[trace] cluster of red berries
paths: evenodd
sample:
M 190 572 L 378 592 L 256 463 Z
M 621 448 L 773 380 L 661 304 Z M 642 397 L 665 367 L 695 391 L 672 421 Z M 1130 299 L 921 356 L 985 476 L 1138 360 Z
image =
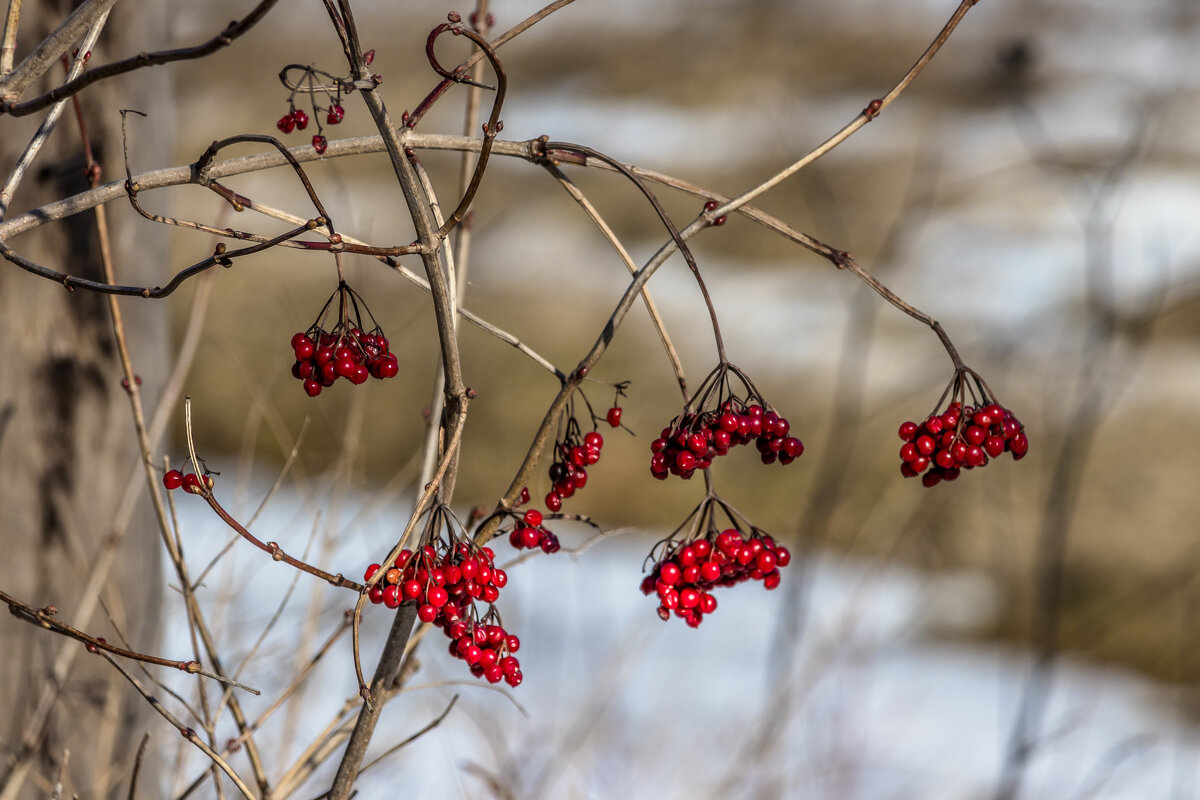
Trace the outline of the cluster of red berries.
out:
M 363 301 L 345 282 L 341 282 L 307 331 L 294 334 L 290 342 L 296 358 L 292 368 L 293 377 L 303 382 L 305 393 L 315 398 L 324 387 L 332 386 L 339 377 L 358 385 L 370 378 L 384 379 L 396 376 L 399 370 L 397 357 L 389 351 L 390 344 Z M 336 299 L 338 310 L 337 322 L 329 331 L 324 328 L 326 318 Z M 363 311 L 372 324 L 371 332 L 363 333 Z
M 166 489 L 171 491 L 182 488 L 188 493 L 201 494 L 204 488 L 211 490 L 215 484 L 210 474 L 200 476 L 193 472 L 185 473 L 177 469 L 171 469 L 163 474 L 163 483 Z
M 729 528 L 716 535 L 695 540 L 686 544 L 677 543 L 655 562 L 652 572 L 642 581 L 641 590 L 646 595 L 656 593 L 661 603 L 656 613 L 665 621 L 672 612 L 692 627 L 699 627 L 705 614 L 710 614 L 717 608 L 717 600 L 710 592 L 718 586 L 731 586 L 750 580 L 759 580 L 768 591 L 777 588 L 781 579 L 779 568 L 787 566 L 791 559 L 789 550 L 754 528 L 747 539 L 737 528 Z
M 293 109 L 277 121 L 276 126 L 282 133 L 287 134 L 295 130 L 304 130 L 310 121 L 307 113 L 300 109 Z M 341 122 L 344 116 L 344 110 L 340 104 L 334 104 L 328 110 L 326 118 L 327 124 L 337 124 Z M 322 133 L 313 134 L 311 144 L 318 154 L 323 154 L 328 146 L 328 141 Z
M 531 549 L 539 548 L 548 555 L 560 551 L 561 546 L 557 536 L 543 526 L 544 519 L 542 513 L 534 508 L 525 513 L 509 536 L 509 542 L 516 549 Z
M 324 387 L 332 386 L 338 378 L 344 378 L 357 385 L 363 383 L 370 377 L 383 380 L 399 374 L 397 357 L 389 351 L 389 342 L 381 332 L 364 333 L 356 327 L 340 332 L 336 329 L 328 332 L 317 329 L 294 334 L 291 341 L 296 360 L 292 368 L 292 375 L 303 382 L 305 392 L 310 396 L 317 396 Z
M 395 609 L 404 601 L 418 604 L 417 616 L 421 621 L 438 625 L 451 640 L 450 653 L 467 663 L 472 674 L 495 684 L 503 679 L 515 688 L 523 679 L 518 660 L 512 654 L 520 648 L 519 638 L 508 634 L 500 624 L 484 624 L 487 619 L 499 619 L 493 607 L 480 622 L 475 610 L 475 600 L 493 604 L 507 581 L 507 574 L 494 564 L 494 552 L 488 547 L 476 548 L 464 541 L 450 547 L 439 541 L 419 547 L 415 553 L 404 548 L 380 581 L 368 591 L 368 598 L 374 603 Z M 369 581 L 382 567 L 378 564 L 370 564 L 363 577 Z
M 977 408 L 954 401 L 943 412 L 932 414 L 921 424 L 906 420 L 897 431 L 905 444 L 900 448 L 901 474 L 906 477 L 921 475 L 923 486 L 931 487 L 944 480 L 951 481 L 958 477 L 961 470 L 985 466 L 989 460 L 1009 451 L 1015 460 L 1020 460 L 1027 453 L 1029 444 L 1023 426 L 1011 411 L 994 402 L 985 404 Z
M 673 474 L 685 479 L 691 478 L 695 471 L 709 468 L 716 457 L 726 455 L 732 447 L 755 442 L 764 464 L 777 462 L 786 465 L 802 454 L 805 448 L 799 439 L 789 435 L 790 425 L 787 419 L 757 403 L 746 405 L 731 397 L 716 410 L 677 417 L 651 444 L 652 455 L 650 468 L 652 476 L 661 480 Z
M 548 474 L 553 487 L 545 499 L 545 505 L 552 512 L 557 512 L 561 509 L 563 500 L 571 497 L 586 485 L 588 478 L 586 467 L 598 463 L 604 442 L 599 432 L 593 431 L 581 436 L 579 426 L 573 416 L 567 424 L 565 436 L 555 444 L 556 459 L 549 467 Z

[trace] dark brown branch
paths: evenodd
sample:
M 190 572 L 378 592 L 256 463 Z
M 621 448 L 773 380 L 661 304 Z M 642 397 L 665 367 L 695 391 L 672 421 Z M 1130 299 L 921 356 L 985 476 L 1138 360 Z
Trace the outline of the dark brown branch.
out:
M 81 642 L 92 654 L 102 651 L 135 661 L 167 667 L 213 679 L 258 695 L 259 691 L 228 678 L 204 670 L 198 662 L 193 660 L 180 661 L 141 653 L 110 644 L 103 638 L 92 636 L 56 619 L 57 609 L 53 604 L 39 609 L 0 590 L 0 601 L 8 606 L 13 616 L 36 626 Z
M 0 114 L 7 114 L 18 117 L 30 114 L 47 107 L 60 100 L 73 95 L 96 82 L 145 67 L 201 58 L 216 52 L 225 47 L 254 27 L 279 0 L 262 0 L 245 18 L 228 25 L 221 33 L 204 43 L 193 47 L 139 54 L 124 60 L 97 67 L 70 81 L 44 94 L 25 102 L 12 103 L 0 102 Z

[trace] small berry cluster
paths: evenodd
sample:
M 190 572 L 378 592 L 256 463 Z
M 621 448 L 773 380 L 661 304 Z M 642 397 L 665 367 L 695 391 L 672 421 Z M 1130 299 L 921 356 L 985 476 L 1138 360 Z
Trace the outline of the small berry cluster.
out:
M 178 469 L 171 469 L 163 474 L 163 483 L 166 489 L 171 491 L 182 488 L 188 493 L 201 494 L 206 489 L 211 490 L 215 484 L 210 474 L 198 475 L 194 472 L 184 472 Z
M 592 426 L 592 431 L 584 434 L 576 416 L 573 396 L 563 418 L 566 422 L 560 425 L 554 448 L 555 459 L 548 469 L 548 474 L 552 487 L 545 499 L 545 506 L 552 514 L 561 511 L 563 501 L 585 487 L 588 479 L 587 467 L 598 463 L 604 443 L 603 436 L 596 430 L 599 419 L 585 395 L 579 390 L 579 395 L 587 407 Z M 622 409 L 614 403 L 604 418 L 612 428 L 620 427 Z M 623 382 L 614 385 L 617 399 L 624 395 L 629 382 Z
M 390 351 L 389 341 L 367 311 L 373 327 L 370 332 L 364 333 L 359 306 L 366 308 L 356 293 L 343 281 L 327 303 L 315 323 L 305 332 L 296 332 L 290 340 L 295 357 L 292 372 L 293 377 L 303 382 L 304 391 L 311 397 L 317 396 L 323 388 L 331 386 L 341 377 L 356 385 L 364 383 L 369 377 L 384 379 L 395 377 L 399 370 L 397 357 Z M 337 323 L 329 330 L 324 330 L 324 319 L 335 298 L 339 298 L 339 315 Z
M 578 424 L 573 416 L 568 422 L 565 436 L 555 444 L 556 459 L 549 467 L 548 474 L 553 487 L 545 499 L 545 505 L 552 513 L 561 510 L 563 500 L 571 497 L 586 485 L 588 478 L 586 467 L 598 463 L 603 445 L 603 438 L 598 432 L 593 431 L 581 436 Z
M 651 444 L 650 470 L 653 477 L 664 481 L 671 474 L 690 480 L 696 470 L 707 470 L 716 457 L 725 455 L 734 447 L 754 442 L 764 464 L 774 463 L 789 464 L 803 453 L 804 447 L 800 439 L 790 435 L 791 426 L 788 420 L 774 411 L 741 370 L 723 361 L 705 380 L 679 416 L 674 419 Z M 744 390 L 745 399 L 734 393 L 730 383 L 730 373 L 739 380 Z
M 1029 443 L 1023 426 L 1013 413 L 994 400 L 986 384 L 973 370 L 960 366 L 943 396 L 950 395 L 952 400 L 944 411 L 931 413 L 921 424 L 906 420 L 897 431 L 904 444 L 900 449 L 901 473 L 905 478 L 921 475 L 923 486 L 930 487 L 959 478 L 961 470 L 986 466 L 989 460 L 1009 451 L 1016 461 L 1027 455 Z M 965 403 L 967 390 L 978 400 L 976 406 Z M 967 382 L 972 378 L 974 387 Z
M 789 550 L 755 528 L 751 528 L 749 537 L 745 537 L 737 528 L 728 528 L 720 533 L 686 543 L 676 542 L 655 562 L 652 571 L 642 582 L 641 589 L 644 595 L 657 594 L 660 604 L 657 613 L 665 622 L 672 612 L 692 627 L 699 627 L 705 614 L 710 614 L 717 608 L 717 601 L 710 591 L 719 586 L 733 586 L 748 580 L 759 580 L 768 591 L 777 588 L 781 579 L 779 568 L 787 566 L 791 559 Z
M 543 526 L 544 519 L 542 513 L 534 508 L 524 514 L 509 535 L 509 542 L 516 549 L 531 549 L 539 548 L 548 555 L 560 551 L 561 546 L 557 536 Z
M 318 154 L 323 154 L 329 145 L 319 121 L 319 115 L 324 112 L 326 125 L 339 125 L 345 117 L 345 111 L 341 103 L 341 80 L 312 67 L 305 67 L 303 76 L 300 80 L 306 84 L 306 92 L 310 98 L 313 115 L 317 120 L 318 132 L 312 136 L 312 145 Z M 298 84 L 292 87 L 292 92 L 289 98 L 289 112 L 280 118 L 275 125 L 282 134 L 289 134 L 294 130 L 306 130 L 310 120 L 308 113 L 295 107 L 295 99 Z M 326 91 L 317 87 L 317 75 L 332 81 L 338 87 L 335 96 Z M 328 106 L 319 106 L 316 100 L 317 92 L 323 92 L 328 99 Z M 287 86 L 286 71 L 280 76 Z
M 467 663 L 472 674 L 494 684 L 503 679 L 515 688 L 523 679 L 518 660 L 512 654 L 520 647 L 518 638 L 507 633 L 499 623 L 498 614 L 493 606 L 480 620 L 474 602 L 494 603 L 507 582 L 507 574 L 494 564 L 494 553 L 489 547 L 477 548 L 463 540 L 452 546 L 436 540 L 413 551 L 404 548 L 380 581 L 367 592 L 371 602 L 395 609 L 403 602 L 417 603 L 417 617 L 423 622 L 438 625 L 451 640 L 450 653 Z M 382 568 L 380 564 L 370 564 L 363 575 L 368 581 Z

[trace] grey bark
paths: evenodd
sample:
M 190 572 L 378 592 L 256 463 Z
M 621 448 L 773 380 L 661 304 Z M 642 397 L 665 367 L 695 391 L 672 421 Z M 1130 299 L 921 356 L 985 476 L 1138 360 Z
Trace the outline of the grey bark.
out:
M 33 605 L 55 604 L 63 621 L 116 642 L 115 630 L 102 609 L 85 621 L 74 615 L 92 563 L 111 539 L 116 505 L 140 461 L 106 298 L 81 291 L 72 293 L 0 261 L 0 556 L 0 588 Z M 0 616 L 0 797 L 47 797 L 65 750 L 71 751 L 63 797 L 124 796 L 138 741 L 144 731 L 169 733 L 116 672 L 77 644 L 6 615 Z M 81 97 L 92 147 L 107 179 L 123 174 L 119 108 L 135 108 L 153 114 L 155 141 L 138 141 L 138 163 L 168 164 L 171 111 L 166 70 L 144 70 L 87 89 Z M 144 494 L 100 597 L 134 650 L 157 652 L 162 585 L 157 534 Z M 87 188 L 80 135 L 70 107 L 16 196 L 8 216 Z M 69 273 L 102 280 L 94 213 L 87 212 L 10 241 L 9 245 L 37 261 Z M 117 3 L 93 56 L 101 62 L 168 45 L 167 3 Z M 165 267 L 166 241 L 163 231 L 126 213 L 109 213 L 118 281 L 153 283 Z M 122 307 L 149 414 L 167 363 L 165 305 L 123 298 Z M 17 55 L 18 62 L 71 12 L 70 0 L 39 0 L 23 4 Z M 43 115 L 18 120 L 0 116 L 0 177 L 6 176 Z M 53 664 L 64 646 L 80 649 L 63 684 L 52 685 Z M 57 695 L 44 727 L 30 728 L 31 716 L 47 688 Z M 62 77 L 63 71 L 57 64 L 25 96 L 30 98 Z M 147 757 L 139 786 L 153 792 L 153 757 Z

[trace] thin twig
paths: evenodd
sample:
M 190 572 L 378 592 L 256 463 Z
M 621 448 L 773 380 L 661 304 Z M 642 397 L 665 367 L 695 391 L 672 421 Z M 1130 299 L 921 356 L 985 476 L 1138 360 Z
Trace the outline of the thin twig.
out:
M 257 800 L 248 787 L 221 756 L 198 737 L 194 730 L 184 725 L 155 698 L 146 691 L 139 681 L 118 662 L 106 653 L 101 654 L 124 676 L 153 708 L 179 731 L 181 735 L 199 749 L 227 775 L 247 800 Z

